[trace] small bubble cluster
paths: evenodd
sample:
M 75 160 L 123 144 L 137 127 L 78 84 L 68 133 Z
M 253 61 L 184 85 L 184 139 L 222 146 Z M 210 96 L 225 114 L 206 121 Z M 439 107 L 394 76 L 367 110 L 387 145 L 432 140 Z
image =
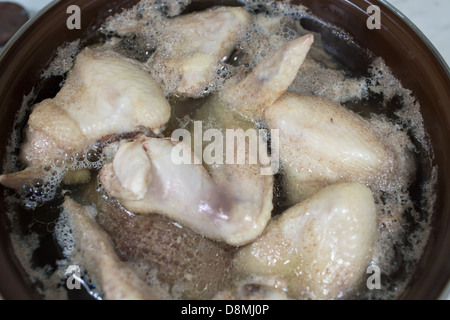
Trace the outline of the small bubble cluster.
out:
M 25 207 L 32 209 L 37 207 L 46 202 L 52 201 L 57 195 L 61 195 L 61 184 L 65 176 L 70 172 L 77 172 L 85 169 L 92 170 L 100 170 L 105 162 L 105 156 L 101 147 L 95 144 L 94 146 L 88 147 L 85 152 L 80 152 L 73 155 L 66 154 L 63 156 L 54 160 L 53 166 L 48 166 L 44 168 L 45 172 L 45 176 L 39 181 L 31 185 L 23 185 L 19 193 L 20 196 L 24 203 Z
M 73 232 L 69 218 L 63 211 L 59 218 L 54 227 L 54 234 L 58 243 L 62 249 L 62 252 L 65 257 L 71 257 L 75 251 L 76 245 L 75 247 L 76 242 L 74 233 Z

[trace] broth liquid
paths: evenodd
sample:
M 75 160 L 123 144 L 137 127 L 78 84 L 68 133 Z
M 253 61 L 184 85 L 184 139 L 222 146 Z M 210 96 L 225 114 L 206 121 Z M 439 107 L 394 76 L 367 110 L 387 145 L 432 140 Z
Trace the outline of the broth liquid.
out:
M 364 282 L 352 298 L 363 299 L 394 299 L 400 297 L 412 275 L 428 238 L 430 217 L 433 204 L 433 189 L 436 178 L 436 170 L 431 164 L 432 151 L 427 143 L 420 114 L 420 107 L 411 94 L 392 74 L 382 60 L 359 46 L 344 32 L 308 14 L 306 8 L 254 0 L 250 1 L 229 1 L 228 5 L 244 5 L 257 20 L 230 56 L 215 84 L 205 90 L 205 97 L 218 91 L 223 82 L 236 73 L 244 69 L 250 69 L 281 44 L 308 33 L 314 33 L 316 41 L 304 65 L 289 90 L 302 93 L 319 95 L 342 104 L 369 120 L 388 141 L 390 145 L 398 145 L 409 150 L 417 168 L 409 184 L 396 183 L 373 191 L 377 203 L 379 227 L 376 246 L 371 264 L 378 265 L 382 272 L 381 290 L 368 290 Z M 69 231 L 58 225 L 64 196 L 81 194 L 86 185 L 72 186 L 54 185 L 48 195 L 44 185 L 36 185 L 24 191 L 21 198 L 9 191 L 5 191 L 9 202 L 9 216 L 13 223 L 14 232 L 11 236 L 17 255 L 39 291 L 46 298 L 101 298 L 101 289 L 90 279 L 88 274 L 82 274 L 86 284 L 81 291 L 66 290 L 64 271 L 71 262 L 66 253 L 74 244 Z M 98 31 L 104 41 L 113 43 L 116 51 L 138 61 L 146 61 L 154 51 L 159 28 L 145 22 L 143 17 L 153 17 L 155 21 L 223 4 L 223 1 L 194 1 L 189 6 L 188 1 L 178 1 L 174 7 L 171 2 L 151 1 L 146 0 L 143 4 L 108 19 Z M 62 48 L 50 68 L 43 73 L 48 87 L 35 95 L 26 97 L 22 112 L 28 112 L 31 104 L 57 92 L 81 45 L 77 42 Z M 172 98 L 172 116 L 164 132 L 165 137 L 170 137 L 172 131 L 191 121 L 195 111 L 201 107 L 205 99 L 191 99 L 183 100 Z M 286 210 L 286 192 L 281 184 L 282 174 L 277 174 L 274 190 L 274 216 Z M 17 153 L 20 143 L 18 136 L 11 139 L 10 154 L 4 172 L 19 168 Z M 271 38 L 262 32 L 260 24 L 271 19 L 277 19 L 279 25 L 271 29 Z M 101 160 L 94 165 L 86 165 L 92 172 L 92 178 L 101 166 Z M 123 26 L 132 26 L 133 32 L 124 32 Z

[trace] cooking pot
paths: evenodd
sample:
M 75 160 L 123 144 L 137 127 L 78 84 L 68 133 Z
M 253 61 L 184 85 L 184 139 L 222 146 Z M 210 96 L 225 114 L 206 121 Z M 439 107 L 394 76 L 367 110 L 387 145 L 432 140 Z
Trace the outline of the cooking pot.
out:
M 421 106 L 425 129 L 428 135 L 434 154 L 431 165 L 438 167 L 438 175 L 434 211 L 427 213 L 433 216 L 431 233 L 423 254 L 406 289 L 401 295 L 400 299 L 435 299 L 447 297 L 449 293 L 450 261 L 450 156 L 450 73 L 447 65 L 421 32 L 393 7 L 384 1 L 366 0 L 293 0 L 293 4 L 304 4 L 315 16 L 349 33 L 355 46 L 367 49 L 377 56 L 381 56 L 406 89 L 410 89 Z M 3 165 L 7 143 L 12 131 L 15 117 L 24 97 L 33 90 L 42 99 L 54 94 L 55 83 L 50 83 L 41 77 L 41 73 L 55 56 L 57 49 L 65 43 L 81 39 L 84 46 L 99 41 L 98 28 L 106 17 L 136 4 L 139 0 L 65 0 L 53 2 L 28 22 L 4 49 L 0 57 L 0 166 Z M 11 229 L 10 222 L 5 213 L 3 188 L 0 193 L 0 293 L 4 299 L 40 299 L 35 286 L 24 271 L 14 253 L 9 236 Z M 70 15 L 67 10 L 70 5 L 77 5 L 81 10 L 81 28 L 68 28 L 67 21 Z M 380 29 L 374 25 L 370 29 L 366 23 L 373 13 L 367 10 L 371 5 L 380 7 Z M 195 1 L 191 9 L 202 8 L 209 1 Z M 356 60 L 365 58 L 355 53 L 348 62 L 351 66 Z M 220 3 L 239 4 L 232 1 Z

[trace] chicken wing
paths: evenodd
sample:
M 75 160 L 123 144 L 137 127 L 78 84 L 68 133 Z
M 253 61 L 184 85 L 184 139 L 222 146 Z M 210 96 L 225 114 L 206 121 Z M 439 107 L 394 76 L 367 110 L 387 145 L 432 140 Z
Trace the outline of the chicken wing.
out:
M 296 76 L 308 53 L 314 40 L 313 35 L 309 34 L 286 43 L 268 57 L 259 62 L 252 72 L 240 80 L 236 79 L 231 80 L 232 85 L 227 85 L 219 94 L 222 101 L 227 105 L 250 119 L 261 120 L 263 117 L 265 108 L 269 106 L 285 92 L 286 92 Z
M 175 299 L 210 299 L 217 291 L 227 287 L 232 280 L 231 269 L 235 248 L 200 235 L 161 215 L 132 215 L 115 201 L 103 200 L 101 205 L 97 201 L 98 215 L 98 220 L 101 226 L 110 236 L 121 259 L 138 266 L 145 270 L 145 274 L 150 273 L 146 280 L 155 287 L 168 288 Z
M 295 299 L 333 299 L 344 298 L 360 281 L 369 263 L 372 256 L 371 252 L 377 228 L 376 221 L 376 209 L 372 193 L 366 186 L 355 183 L 344 183 L 325 188 L 305 201 L 290 208 L 272 221 L 262 236 L 255 242 L 241 249 L 237 255 L 234 264 L 237 272 L 243 275 L 280 276 L 287 282 L 288 294 Z
M 158 45 L 155 53 L 147 62 L 152 73 L 163 83 L 163 87 L 171 94 L 184 97 L 196 97 L 204 95 L 204 90 L 214 83 L 218 77 L 217 72 L 233 49 L 242 34 L 246 31 L 246 27 L 250 20 L 250 16 L 245 9 L 238 7 L 216 7 L 216 8 L 184 15 L 170 19 L 161 31 L 163 35 L 162 39 Z
M 73 68 L 70 72 L 64 85 L 56 97 L 42 101 L 34 106 L 27 125 L 25 141 L 21 148 L 21 160 L 29 167 L 38 167 L 51 166 L 57 158 L 67 158 L 103 138 L 110 136 L 133 131 L 140 127 L 147 128 L 158 134 L 170 118 L 170 106 L 157 82 L 138 66 L 117 54 L 108 51 L 85 48 L 77 57 Z M 26 175 L 11 174 L 0 176 L 0 183 L 8 186 L 21 185 Z
M 292 93 L 286 93 L 265 111 L 265 120 L 269 127 L 279 129 L 279 150 L 281 167 L 284 174 L 285 185 L 291 205 L 303 200 L 325 186 L 340 182 L 358 182 L 371 185 L 377 181 L 383 181 L 392 169 L 394 164 L 395 158 L 378 135 L 371 128 L 370 124 L 364 119 L 347 109 L 322 98 Z
M 190 148 L 182 143 L 175 143 L 169 140 L 153 138 L 143 138 L 137 141 L 125 142 L 118 150 L 119 157 L 111 163 L 104 166 L 101 172 L 100 180 L 104 188 L 109 195 L 119 199 L 124 207 L 136 214 L 162 214 L 180 223 L 205 236 L 237 246 L 245 244 L 255 239 L 261 234 L 270 218 L 272 207 L 272 194 L 273 180 L 272 176 L 261 176 L 259 170 L 259 166 L 237 165 L 223 165 L 210 175 L 202 165 L 194 161 L 189 164 L 182 163 L 177 165 L 172 156 L 174 152 L 182 152 L 194 157 Z M 147 163 L 127 163 L 132 166 L 126 171 L 122 171 L 122 165 L 120 157 L 121 148 L 127 148 L 128 157 L 132 157 L 131 153 L 141 154 L 143 149 L 148 156 Z M 151 176 L 147 185 L 127 180 L 131 186 L 141 185 L 141 189 L 134 191 L 122 182 L 129 178 L 127 171 L 141 172 Z M 132 175 L 139 180 L 140 174 Z M 150 166 L 152 172 L 147 172 Z

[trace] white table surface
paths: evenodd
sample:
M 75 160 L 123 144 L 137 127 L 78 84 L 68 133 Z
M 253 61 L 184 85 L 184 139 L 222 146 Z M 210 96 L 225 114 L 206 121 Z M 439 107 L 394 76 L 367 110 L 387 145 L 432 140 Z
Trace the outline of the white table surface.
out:
M 387 0 L 394 6 L 422 31 L 424 35 L 428 38 L 447 63 L 450 66 L 450 19 L 449 15 L 450 9 L 450 0 Z M 38 11 L 53 0 L 10 0 L 8 1 L 19 3 L 29 11 L 30 15 L 34 15 Z M 450 293 L 446 299 L 450 301 Z M 1 0 L 0 2 L 6 2 Z

